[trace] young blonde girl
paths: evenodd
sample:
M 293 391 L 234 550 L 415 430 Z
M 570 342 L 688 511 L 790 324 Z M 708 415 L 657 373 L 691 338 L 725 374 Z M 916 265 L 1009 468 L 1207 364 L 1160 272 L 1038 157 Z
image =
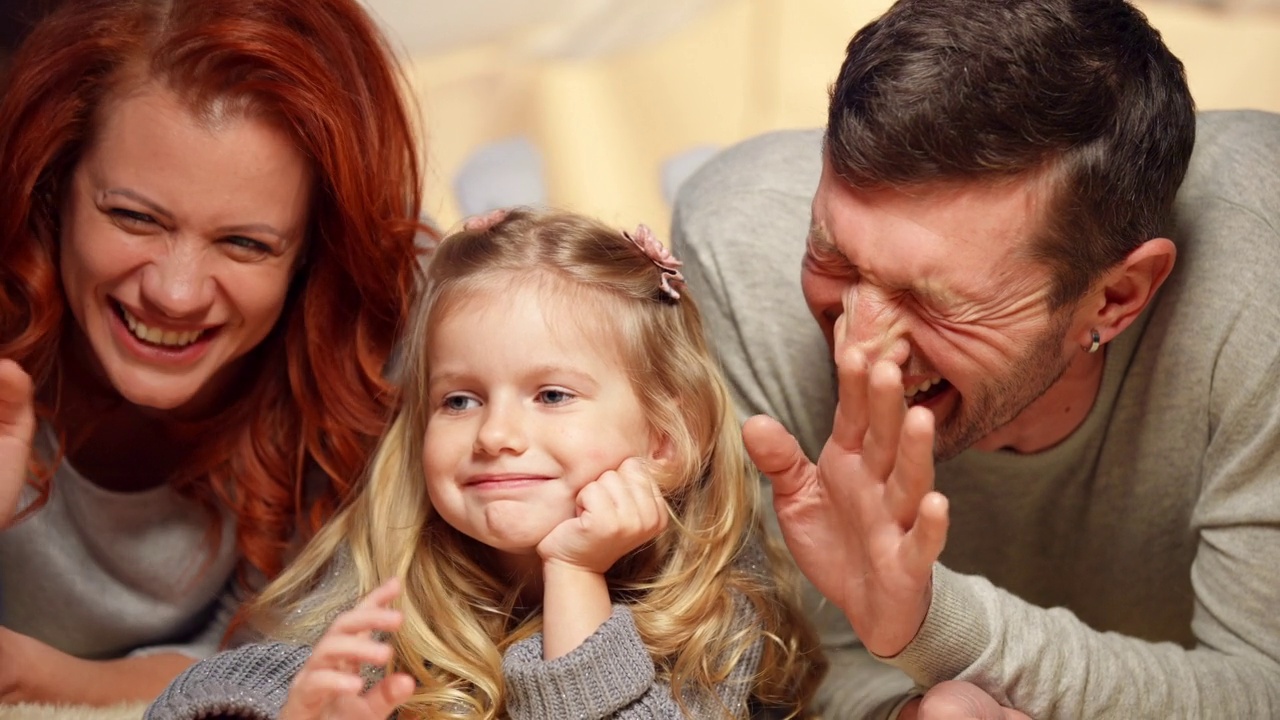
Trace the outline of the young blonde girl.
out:
M 577 215 L 516 210 L 469 221 L 437 247 L 428 271 L 429 285 L 405 338 L 400 370 L 403 405 L 376 453 L 363 489 L 255 604 L 256 625 L 275 642 L 243 647 L 201 663 L 177 680 L 148 712 L 153 720 L 224 714 L 304 720 L 323 717 L 383 718 L 397 708 L 401 718 L 742 717 L 766 707 L 802 716 L 825 667 L 796 597 L 788 567 L 763 535 L 757 475 L 745 457 L 731 403 L 674 260 L 646 228 L 624 234 Z

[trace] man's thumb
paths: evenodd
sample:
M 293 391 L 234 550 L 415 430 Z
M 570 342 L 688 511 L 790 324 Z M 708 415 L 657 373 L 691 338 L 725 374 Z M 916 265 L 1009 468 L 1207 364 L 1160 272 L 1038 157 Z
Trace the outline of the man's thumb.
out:
M 766 415 L 758 415 L 748 419 L 743 427 L 742 433 L 745 446 L 748 454 L 759 470 L 771 481 L 775 496 L 793 494 L 803 487 L 813 465 L 804 454 L 798 442 L 779 422 Z

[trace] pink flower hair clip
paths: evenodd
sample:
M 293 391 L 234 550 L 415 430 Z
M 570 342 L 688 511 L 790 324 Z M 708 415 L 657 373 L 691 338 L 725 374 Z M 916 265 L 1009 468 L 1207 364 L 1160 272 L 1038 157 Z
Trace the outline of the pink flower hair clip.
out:
M 483 214 L 469 217 L 464 220 L 463 227 L 464 231 L 481 232 L 486 232 L 507 218 L 509 214 L 509 209 L 503 208 L 498 208 Z
M 642 251 L 651 262 L 661 270 L 661 287 L 664 294 L 672 301 L 678 301 L 681 296 L 680 292 L 672 283 L 676 283 L 683 287 L 685 282 L 681 272 L 682 262 L 674 257 L 667 247 L 660 242 L 648 226 L 640 224 L 632 234 L 623 230 L 622 235 Z

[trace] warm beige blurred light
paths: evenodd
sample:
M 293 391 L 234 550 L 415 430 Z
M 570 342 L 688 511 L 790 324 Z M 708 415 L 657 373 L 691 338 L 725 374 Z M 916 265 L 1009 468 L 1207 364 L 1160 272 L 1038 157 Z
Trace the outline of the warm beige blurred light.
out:
M 540 3 L 510 2 L 511 13 L 500 12 L 507 0 L 450 5 L 454 17 L 460 7 L 481 7 L 500 26 L 488 33 L 476 22 L 454 37 L 437 26 L 436 40 L 401 40 L 411 54 L 410 70 L 429 135 L 428 209 L 446 226 L 458 220 L 458 211 L 450 185 L 455 172 L 474 149 L 495 140 L 524 135 L 543 152 L 549 201 L 592 214 L 626 227 L 642 220 L 657 228 L 666 227 L 670 214 L 659 187 L 662 162 L 681 151 L 706 144 L 722 146 L 770 129 L 822 125 L 827 91 L 852 32 L 888 8 L 889 0 L 646 0 L 546 0 Z M 1193 92 L 1201 108 L 1252 107 L 1280 112 L 1280 11 L 1228 12 L 1192 2 L 1138 1 L 1186 65 Z M 414 24 L 391 13 L 410 11 L 418 25 L 428 24 L 434 3 L 421 0 L 367 0 L 395 32 Z M 546 12 L 523 27 L 531 6 Z M 557 26 L 556 9 L 566 11 L 564 27 Z M 609 7 L 625 9 L 626 14 L 609 13 Z M 444 42 L 466 36 L 466 44 Z

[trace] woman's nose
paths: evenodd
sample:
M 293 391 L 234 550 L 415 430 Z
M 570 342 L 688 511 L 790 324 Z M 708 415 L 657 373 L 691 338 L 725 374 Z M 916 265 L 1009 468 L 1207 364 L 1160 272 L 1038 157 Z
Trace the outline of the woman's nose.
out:
M 199 314 L 207 310 L 214 300 L 215 284 L 209 264 L 213 261 L 199 250 L 187 243 L 178 242 L 167 245 L 157 257 L 143 269 L 141 284 L 142 301 L 167 317 L 181 318 Z

